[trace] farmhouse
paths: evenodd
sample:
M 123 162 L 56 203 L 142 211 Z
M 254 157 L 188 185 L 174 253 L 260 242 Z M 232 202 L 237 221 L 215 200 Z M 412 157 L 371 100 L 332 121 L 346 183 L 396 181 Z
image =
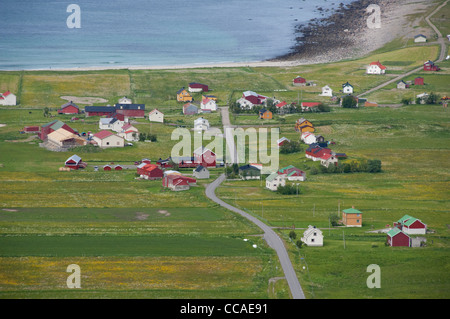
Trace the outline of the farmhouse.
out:
M 316 108 L 322 103 L 318 102 L 302 102 L 301 105 L 301 110 L 304 111 L 311 111 Z
M 141 164 L 137 166 L 137 173 L 140 177 L 149 180 L 163 179 L 164 173 L 157 165 L 145 163 L 141 163 Z
M 193 100 L 192 96 L 191 96 L 187 90 L 184 87 L 177 91 L 177 101 L 180 102 L 192 102 Z
M 348 82 L 347 82 L 342 85 L 342 88 L 343 86 L 342 92 L 346 94 L 353 94 L 354 89 L 352 85 Z
M 424 71 L 440 71 L 440 67 L 436 65 L 433 61 L 429 60 L 428 61 L 424 63 L 423 68 Z
M 398 228 L 396 227 L 393 228 L 387 232 L 387 236 L 386 240 L 388 245 L 394 247 L 404 246 L 405 247 L 410 247 L 410 242 L 411 240 L 409 236 Z
M 323 246 L 323 232 L 314 226 L 309 225 L 307 230 L 303 233 L 303 237 L 300 240 L 308 246 L 314 247 L 314 246 L 318 247 Z
M 272 119 L 273 115 L 274 114 L 270 111 L 266 109 L 261 109 L 259 112 L 259 119 Z
M 156 122 L 163 123 L 164 121 L 164 114 L 160 111 L 157 109 L 153 109 L 149 114 L 149 121 L 152 122 Z
M 194 82 L 190 83 L 189 84 L 188 89 L 190 93 L 197 92 L 208 92 L 209 90 L 208 85 L 203 84 Z
M 306 132 L 313 132 L 315 131 L 314 127 L 311 122 L 303 118 L 299 118 L 301 119 L 298 119 L 295 125 L 295 129 L 296 131 L 301 133 Z
M 241 99 L 237 100 L 237 102 L 240 106 L 241 108 L 246 109 L 250 109 L 254 107 L 252 106 L 264 104 L 266 102 L 267 98 L 266 96 L 263 96 L 256 93 L 252 91 L 245 91 L 242 96 Z
M 293 79 L 293 85 L 296 86 L 306 86 L 306 79 L 300 76 L 297 76 L 297 77 Z
M 132 125 L 128 123 L 124 125 L 123 125 L 120 132 L 117 134 L 121 137 L 128 141 L 139 141 L 139 132 L 137 128 Z
M 210 150 L 202 146 L 193 151 L 193 156 L 195 163 L 200 164 L 204 167 L 216 167 L 216 154 Z
M 416 218 L 412 217 L 408 215 L 404 215 L 402 218 L 397 221 L 394 225 L 395 226 L 407 234 L 426 234 L 427 230 L 427 225 L 425 224 L 420 220 Z
M 210 176 L 210 174 L 207 168 L 201 165 L 198 166 L 198 167 L 193 170 L 193 177 L 197 178 L 198 179 L 208 179 Z
M 251 179 L 260 179 L 261 177 L 261 169 L 250 164 L 249 164 L 239 167 L 239 175 L 240 175 L 242 179 L 246 180 Z
M 119 147 L 124 147 L 124 138 L 117 135 L 109 131 L 103 130 L 93 135 L 93 140 L 98 146 L 102 148 Z
M 333 96 L 333 90 L 327 85 L 323 87 L 322 88 L 322 93 L 318 95 L 322 96 L 326 96 L 331 97 Z
M 52 132 L 47 135 L 47 143 L 49 146 L 53 146 L 60 149 L 73 147 L 85 145 L 87 144 L 86 140 L 71 132 L 61 127 L 55 131 Z
M 0 105 L 11 106 L 17 105 L 16 104 L 16 95 L 15 95 L 9 91 L 7 91 L 3 93 L 0 93 Z
M 297 168 L 292 165 L 289 165 L 289 166 L 282 168 L 278 171 L 278 174 L 282 175 L 286 175 L 286 178 L 290 181 L 305 181 L 306 179 L 306 173 Z
M 86 106 L 85 109 L 85 115 L 86 117 L 97 116 L 104 116 L 113 117 L 113 116 L 116 112 L 116 108 L 113 106 Z
M 196 179 L 187 177 L 182 175 L 174 174 L 170 174 L 163 177 L 162 182 L 163 187 L 166 187 L 173 191 L 178 191 L 189 190 L 191 185 L 195 185 L 196 183 Z
M 208 120 L 203 118 L 204 117 L 197 118 L 199 119 L 194 120 L 194 130 L 197 131 L 208 130 L 210 127 L 209 121 Z
M 305 152 L 305 157 L 313 160 L 314 161 L 319 161 L 324 160 L 329 158 L 330 157 L 324 155 L 329 154 L 331 155 L 332 153 L 331 149 L 319 146 L 319 144 L 318 143 L 314 143 L 309 145 Z
M 66 124 L 61 121 L 57 120 L 54 120 L 42 126 L 39 134 L 39 138 L 44 142 L 47 138 L 48 134 L 61 128 L 65 129 L 65 130 L 75 134 L 77 132 L 70 127 Z
M 426 36 L 422 34 L 419 34 L 414 37 L 414 42 L 417 43 L 422 43 L 427 42 L 427 38 Z
M 353 207 L 352 208 L 343 210 L 342 221 L 345 226 L 350 227 L 362 227 L 362 212 L 361 212 Z
M 368 66 L 366 70 L 366 74 L 373 74 L 378 75 L 385 74 L 386 70 L 386 66 L 382 65 L 378 60 L 377 62 L 373 62 Z
M 71 101 L 70 102 L 63 104 L 59 110 L 58 109 L 58 114 L 79 114 L 80 112 L 79 108 L 76 104 Z
M 75 154 L 68 158 L 65 162 L 65 167 L 67 167 L 71 169 L 76 170 L 80 168 L 84 168 L 88 165 L 86 163 L 82 161 L 81 157 Z
M 322 155 L 321 155 L 320 159 L 321 163 L 321 165 L 326 167 L 328 168 L 330 164 L 337 165 L 338 163 L 338 158 L 334 155 L 331 153 L 326 153 Z
M 186 115 L 193 115 L 198 113 L 198 107 L 195 105 L 191 103 L 185 103 L 187 104 L 183 105 L 183 114 Z
M 202 99 L 200 106 L 202 112 L 206 112 L 217 111 L 217 105 L 215 100 L 207 98 L 208 97 L 203 96 Z
M 270 189 L 270 190 L 274 191 L 278 190 L 278 187 L 281 186 L 285 186 L 286 182 L 286 175 L 284 174 L 280 174 L 277 172 L 275 172 L 271 174 L 266 178 L 266 188 Z

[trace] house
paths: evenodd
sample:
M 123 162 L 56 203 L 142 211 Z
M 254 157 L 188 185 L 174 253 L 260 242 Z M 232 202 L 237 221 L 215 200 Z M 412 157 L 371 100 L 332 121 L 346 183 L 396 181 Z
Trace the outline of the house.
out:
M 111 117 L 113 118 L 100 118 L 99 121 L 99 129 L 102 130 L 112 130 L 116 132 L 118 132 L 122 131 L 122 127 L 126 124 L 126 122 L 122 120 L 120 120 L 116 117 Z
M 387 232 L 387 236 L 386 240 L 388 245 L 394 247 L 399 247 L 401 246 L 406 247 L 410 247 L 410 242 L 411 240 L 409 236 L 398 228 L 396 227 L 393 228 Z
M 128 98 L 125 95 L 124 97 L 118 100 L 118 104 L 132 104 L 132 100 Z
M 300 240 L 308 246 L 314 247 L 314 246 L 318 247 L 323 246 L 323 235 L 322 231 L 314 226 L 309 225 L 307 229 L 307 230 L 304 231 L 303 236 Z
M 274 114 L 270 111 L 266 109 L 261 109 L 259 112 L 259 119 L 272 119 L 273 115 Z
M 153 180 L 162 179 L 164 175 L 164 172 L 157 166 L 159 165 L 145 163 L 141 163 L 141 164 L 137 166 L 137 173 L 140 177 L 145 179 L 148 180 Z
M 103 130 L 93 135 L 92 139 L 98 146 L 102 148 L 119 147 L 124 147 L 124 138 L 117 135 L 109 131 Z
M 173 191 L 178 191 L 189 190 L 191 185 L 195 185 L 196 183 L 196 179 L 176 174 L 170 174 L 163 177 L 162 182 L 163 187 L 166 187 Z
M 208 92 L 209 90 L 208 85 L 203 84 L 194 82 L 190 83 L 189 84 L 188 89 L 190 93 L 197 92 Z
M 65 162 L 65 167 L 67 167 L 71 169 L 76 170 L 80 168 L 84 168 L 88 165 L 86 163 L 82 161 L 81 157 L 75 154 L 68 158 Z
M 316 108 L 322 103 L 318 102 L 302 102 L 301 105 L 301 110 L 304 111 L 311 111 L 315 108 Z
M 422 43 L 427 42 L 427 38 L 426 36 L 422 34 L 417 34 L 419 35 L 414 36 L 414 42 L 417 43 Z
M 283 137 L 279 139 L 278 138 L 277 143 L 278 147 L 280 147 L 284 144 L 286 143 L 290 143 L 290 140 L 285 137 Z
M 277 191 L 279 186 L 285 186 L 286 182 L 286 175 L 282 174 L 278 174 L 278 172 L 275 172 L 271 174 L 266 178 L 266 188 L 267 188 L 273 191 Z
M 17 105 L 16 104 L 17 100 L 15 95 L 9 91 L 7 91 L 3 93 L 0 93 L 0 105 L 11 106 Z
M 427 230 L 427 225 L 425 224 L 420 220 L 416 218 L 412 217 L 408 215 L 404 215 L 402 218 L 397 221 L 394 225 L 395 226 L 407 234 L 426 234 Z
M 198 107 L 195 105 L 191 103 L 185 103 L 187 104 L 183 105 L 183 114 L 186 115 L 193 115 L 198 113 Z
M 149 121 L 152 122 L 164 123 L 164 114 L 160 111 L 157 109 L 155 109 L 150 112 L 148 118 L 149 116 Z
M 276 103 L 276 108 L 278 112 L 278 113 L 283 114 L 287 112 L 290 106 L 289 106 L 287 102 L 283 101 L 284 102 L 281 102 L 277 104 Z
M 348 82 L 347 82 L 342 85 L 342 92 L 346 94 L 353 94 L 354 90 L 353 86 Z
M 315 130 L 315 129 L 312 123 L 309 121 L 303 118 L 299 118 L 301 119 L 298 119 L 295 125 L 295 129 L 296 131 L 301 133 L 308 132 L 314 132 Z
M 242 96 L 237 102 L 240 106 L 241 108 L 246 109 L 251 109 L 256 105 L 260 105 L 265 103 L 268 97 L 261 95 L 258 94 L 252 91 L 245 91 Z
M 386 66 L 382 65 L 378 60 L 377 62 L 373 62 L 368 66 L 366 70 L 366 74 L 373 74 L 378 75 L 385 74 L 386 70 Z
M 278 170 L 278 174 L 282 175 L 286 175 L 286 178 L 290 181 L 305 181 L 306 179 L 306 173 L 297 168 L 292 165 L 289 165 L 289 166 L 282 168 Z
M 194 163 L 200 164 L 204 167 L 216 167 L 216 154 L 210 150 L 202 146 L 198 148 L 193 152 Z
M 332 97 L 333 95 L 333 90 L 327 85 L 323 87 L 322 88 L 322 93 L 318 95 L 321 96 L 325 96 Z
M 42 126 L 39 134 L 39 138 L 44 142 L 47 138 L 48 134 L 61 128 L 64 128 L 65 130 L 70 132 L 76 134 L 76 131 L 63 122 L 58 120 L 54 120 Z
M 145 118 L 145 104 L 116 104 L 115 106 L 117 115 L 118 114 L 122 114 L 126 117 L 141 118 Z
M 416 77 L 414 80 L 414 85 L 424 85 L 424 78 L 422 77 Z
M 202 99 L 202 101 L 200 105 L 201 111 L 217 111 L 217 105 L 215 100 L 207 98 L 208 97 L 203 96 Z
M 198 167 L 193 170 L 193 177 L 197 178 L 198 179 L 208 179 L 210 176 L 210 174 L 207 168 L 201 165 L 198 166 Z
M 120 132 L 119 131 L 118 136 L 123 137 L 125 140 L 130 141 L 139 141 L 139 130 L 131 124 L 127 123 L 128 124 L 123 125 Z
M 207 98 L 215 101 L 216 103 L 218 99 L 216 96 L 212 95 L 202 95 L 202 99 L 205 98 Z
M 196 131 L 200 131 L 204 130 L 205 131 L 209 129 L 210 125 L 208 120 L 203 118 L 204 117 L 197 118 L 199 119 L 194 120 L 194 130 Z
M 80 112 L 79 108 L 76 104 L 71 101 L 70 102 L 63 104 L 59 110 L 58 109 L 58 114 L 79 114 Z
M 184 87 L 177 91 L 177 101 L 180 102 L 192 102 L 193 100 L 192 96 L 191 96 L 187 90 Z
M 428 61 L 424 63 L 423 70 L 426 71 L 440 71 L 439 65 L 438 67 L 433 61 L 429 60 Z
M 79 136 L 61 127 L 58 129 L 48 134 L 46 140 L 48 144 L 53 146 L 57 148 L 69 148 L 73 147 L 86 145 L 87 141 Z
M 320 161 L 324 159 L 325 159 L 325 154 L 332 154 L 332 153 L 331 149 L 319 146 L 319 144 L 315 143 L 309 145 L 305 152 L 305 157 L 313 160 L 314 161 Z
M 261 177 L 261 169 L 253 165 L 249 164 L 239 167 L 239 175 L 240 175 L 242 179 L 246 180 L 251 179 L 260 179 Z
M 427 100 L 429 96 L 429 94 L 425 93 L 421 93 L 416 96 L 417 99 L 419 99 L 419 103 L 422 104 L 426 104 L 427 102 Z
M 321 165 L 326 167 L 328 168 L 330 164 L 337 166 L 338 162 L 338 158 L 334 155 L 331 153 L 324 153 L 326 154 L 322 154 L 320 158 L 321 164 Z
M 309 132 L 305 132 L 301 134 L 301 140 L 306 144 L 310 145 L 316 143 L 317 143 L 317 139 L 315 135 L 313 133 Z
M 111 118 L 113 117 L 116 112 L 116 108 L 113 106 L 86 106 L 85 109 L 85 115 L 86 117 L 97 116 L 107 116 Z
M 307 83 L 305 78 L 300 77 L 302 76 L 297 76 L 297 77 L 293 79 L 293 85 L 296 86 L 306 86 Z
M 405 82 L 402 80 L 398 82 L 397 85 L 397 89 L 405 89 L 409 87 L 406 82 Z
M 362 212 L 352 207 L 353 208 L 343 210 L 342 221 L 345 226 L 350 227 L 362 227 Z

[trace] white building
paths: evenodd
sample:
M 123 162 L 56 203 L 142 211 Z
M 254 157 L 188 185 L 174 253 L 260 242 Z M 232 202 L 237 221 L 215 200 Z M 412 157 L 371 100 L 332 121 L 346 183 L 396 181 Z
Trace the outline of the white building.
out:
M 205 131 L 209 129 L 210 125 L 208 120 L 203 118 L 202 116 L 194 121 L 194 130 L 198 131 L 205 130 Z
M 204 97 L 200 105 L 201 109 L 201 111 L 217 111 L 217 105 L 215 100 Z
M 269 190 L 275 191 L 277 190 L 279 186 L 285 186 L 286 182 L 286 175 L 284 174 L 278 174 L 278 172 L 275 172 L 271 174 L 266 178 L 266 188 L 271 189 Z
M 116 132 L 121 132 L 122 130 L 122 128 L 127 122 L 119 120 L 120 119 L 114 118 L 100 118 L 99 121 L 99 129 L 102 130 L 112 130 Z
M 126 140 L 131 142 L 135 141 L 139 141 L 139 132 L 137 128 L 130 124 L 125 124 L 122 128 L 121 132 L 118 133 L 118 135 Z
M 304 143 L 309 145 L 317 142 L 317 138 L 316 137 L 313 133 L 309 132 L 305 132 L 301 134 L 301 139 Z
M 93 141 L 95 141 L 99 147 L 103 148 L 118 147 L 124 147 L 124 138 L 121 137 L 109 131 L 107 131 L 103 130 L 93 135 Z
M 322 88 L 322 93 L 318 95 L 322 96 L 326 96 L 331 97 L 333 96 L 333 90 L 327 85 Z
M 427 42 L 427 38 L 426 36 L 422 34 L 419 34 L 414 37 L 414 42 L 417 43 L 422 43 Z
M 348 94 L 353 94 L 354 90 L 352 85 L 347 82 L 344 84 L 343 85 L 343 93 Z
M 6 93 L 0 93 L 0 105 L 11 106 L 17 105 L 16 104 L 16 96 L 12 93 L 9 91 L 4 92 Z
M 304 243 L 308 246 L 323 246 L 323 232 L 314 226 L 309 225 L 307 230 L 305 231 L 301 240 Z
M 164 114 L 160 111 L 156 109 L 153 109 L 149 114 L 149 121 L 152 122 L 156 122 L 163 123 L 164 121 Z
M 132 100 L 126 97 L 124 97 L 118 100 L 118 104 L 132 104 Z
M 378 75 L 385 74 L 386 69 L 387 68 L 378 61 L 377 62 L 373 62 L 368 66 L 366 70 L 366 74 L 373 74 Z

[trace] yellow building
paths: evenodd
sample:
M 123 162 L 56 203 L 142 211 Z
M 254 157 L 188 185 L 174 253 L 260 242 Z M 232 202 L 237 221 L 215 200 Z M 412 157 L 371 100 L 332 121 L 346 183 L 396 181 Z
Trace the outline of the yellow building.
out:
M 309 132 L 313 133 L 315 130 L 315 129 L 312 123 L 309 121 L 303 118 L 299 119 L 298 119 L 295 125 L 295 130 L 300 133 Z
M 342 220 L 344 225 L 348 227 L 362 227 L 362 212 L 352 207 L 352 208 L 344 210 L 343 209 L 343 213 Z
M 193 99 L 189 92 L 183 87 L 177 93 L 177 101 L 180 102 L 192 102 L 193 100 Z

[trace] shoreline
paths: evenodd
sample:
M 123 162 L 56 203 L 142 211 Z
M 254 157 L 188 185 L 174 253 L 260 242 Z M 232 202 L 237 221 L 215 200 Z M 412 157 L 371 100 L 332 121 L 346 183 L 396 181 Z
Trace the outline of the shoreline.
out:
M 347 6 L 343 5 L 334 12 L 331 16 L 319 19 L 314 17 L 309 23 L 296 26 L 294 33 L 297 43 L 291 48 L 291 52 L 273 58 L 260 61 L 236 62 L 221 62 L 162 65 L 131 65 L 45 68 L 21 69 L 0 69 L 0 72 L 37 71 L 94 71 L 117 70 L 168 70 L 210 68 L 261 67 L 293 67 L 297 66 L 336 62 L 348 59 L 360 58 L 380 48 L 398 37 L 411 36 L 411 28 L 406 27 L 407 16 L 429 7 L 424 1 L 410 0 L 355 0 Z M 368 29 L 366 22 L 370 14 L 366 12 L 366 8 L 371 4 L 379 5 L 381 9 L 382 29 Z

